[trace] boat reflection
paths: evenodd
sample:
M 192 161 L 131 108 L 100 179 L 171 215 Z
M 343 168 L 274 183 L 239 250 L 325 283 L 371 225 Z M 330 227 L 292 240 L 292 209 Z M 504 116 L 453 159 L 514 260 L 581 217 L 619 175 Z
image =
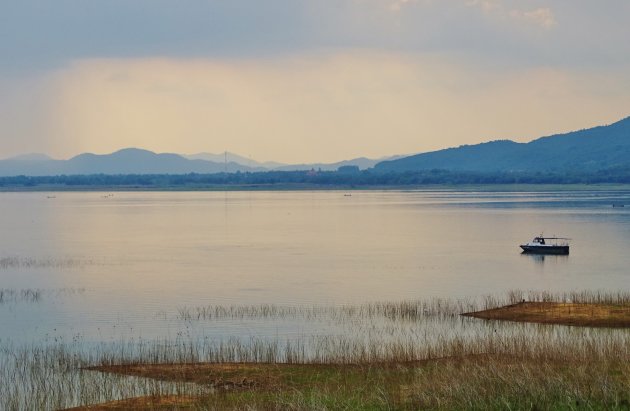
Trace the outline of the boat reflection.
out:
M 521 255 L 529 258 L 533 261 L 538 264 L 543 264 L 546 262 L 563 262 L 567 261 L 569 256 L 567 255 L 543 254 L 537 254 L 522 252 Z

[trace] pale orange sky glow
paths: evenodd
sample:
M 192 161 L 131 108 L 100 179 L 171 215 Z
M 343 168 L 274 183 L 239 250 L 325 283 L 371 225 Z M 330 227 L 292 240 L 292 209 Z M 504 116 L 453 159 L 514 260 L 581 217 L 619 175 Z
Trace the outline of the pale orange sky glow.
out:
M 127 147 L 186 154 L 230 151 L 259 161 L 302 162 L 331 162 L 363 156 L 374 158 L 397 154 L 409 154 L 499 139 L 527 141 L 546 135 L 611 123 L 630 115 L 630 45 L 625 40 L 629 34 L 630 4 L 617 0 L 601 4 L 583 1 L 535 0 L 525 3 L 514 0 L 324 0 L 300 2 L 281 0 L 237 6 L 214 0 L 173 11 L 160 1 L 145 8 L 123 2 L 94 2 L 91 8 L 79 7 L 77 0 L 68 0 L 48 10 L 26 0 L 6 8 L 0 23 L 12 35 L 0 39 L 6 58 L 0 64 L 0 158 L 31 152 L 44 152 L 56 158 L 68 158 L 82 152 L 108 153 Z M 38 27 L 25 27 L 18 22 L 38 17 Z
M 589 73 L 536 68 L 499 74 L 452 58 L 358 51 L 341 53 L 321 53 L 288 57 L 280 60 L 140 59 L 95 59 L 75 62 L 51 76 L 45 105 L 33 114 L 44 125 L 52 145 L 48 153 L 62 159 L 86 151 L 106 153 L 125 147 L 140 147 L 160 152 L 194 153 L 231 151 L 257 159 L 290 162 L 334 161 L 360 156 L 375 157 L 403 153 L 412 153 L 501 138 L 525 141 L 543 135 L 615 121 L 625 115 L 624 108 L 630 106 L 630 96 L 614 94 L 615 78 L 598 78 Z M 594 97 L 589 84 L 597 84 L 600 92 L 603 86 L 606 93 Z

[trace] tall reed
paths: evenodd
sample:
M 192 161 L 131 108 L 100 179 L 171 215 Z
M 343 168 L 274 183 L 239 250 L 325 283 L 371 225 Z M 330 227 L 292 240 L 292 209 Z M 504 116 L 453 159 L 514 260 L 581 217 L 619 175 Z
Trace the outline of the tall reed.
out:
M 488 295 L 473 299 L 459 299 L 437 298 L 425 300 L 407 300 L 395 302 L 374 302 L 352 305 L 322 306 L 262 304 L 252 305 L 228 305 L 182 306 L 177 311 L 177 319 L 187 321 L 237 320 L 282 319 L 301 319 L 310 321 L 320 319 L 346 320 L 359 319 L 365 320 L 382 319 L 393 321 L 417 321 L 426 318 L 450 318 L 464 313 L 495 308 L 524 301 L 537 302 L 566 302 L 592 304 L 630 305 L 630 291 L 585 291 L 561 292 L 512 290 L 503 295 Z
M 585 292 L 557 293 L 512 291 L 505 296 L 466 300 L 437 299 L 426 301 L 380 302 L 339 306 L 221 305 L 182 309 L 176 315 L 183 321 L 228 320 L 238 324 L 242 319 L 291 321 L 296 320 L 306 329 L 320 321 L 341 321 L 343 326 L 322 334 L 290 334 L 242 337 L 226 335 L 219 337 L 181 334 L 174 338 L 152 339 L 128 338 L 113 342 L 92 342 L 79 339 L 68 342 L 41 341 L 16 344 L 7 337 L 0 338 L 0 410 L 55 409 L 134 396 L 168 394 L 195 395 L 208 392 L 209 387 L 179 383 L 166 383 L 85 370 L 89 366 L 124 364 L 227 363 L 234 362 L 304 364 L 355 364 L 369 366 L 400 364 L 443 364 L 443 358 L 463 361 L 481 356 L 496 361 L 478 369 L 474 362 L 466 363 L 465 372 L 458 373 L 455 368 L 420 368 L 416 384 L 410 384 L 409 401 L 435 408 L 448 404 L 464 407 L 465 403 L 445 401 L 450 393 L 461 402 L 468 396 L 473 399 L 497 384 L 512 405 L 520 387 L 533 394 L 544 388 L 535 382 L 525 386 L 514 367 L 521 366 L 524 374 L 538 379 L 537 365 L 544 371 L 544 364 L 564 364 L 564 372 L 558 368 L 549 371 L 547 383 L 553 383 L 552 375 L 567 380 L 556 386 L 560 393 L 573 387 L 585 399 L 582 385 L 586 379 L 582 364 L 591 364 L 601 376 L 618 364 L 630 363 L 630 332 L 626 330 L 608 330 L 514 323 L 491 323 L 458 316 L 461 312 L 529 300 L 585 302 L 627 305 L 630 301 L 629 293 Z M 616 379 L 614 389 L 606 391 L 606 382 L 594 382 L 603 399 L 621 390 Z M 460 387 L 445 382 L 449 375 L 476 379 Z M 22 291 L 0 290 L 1 298 L 22 298 Z M 494 371 L 508 381 L 494 380 L 481 374 Z M 444 381 L 430 391 L 421 388 L 430 381 Z M 24 299 L 36 296 L 38 290 L 24 291 Z M 551 398 L 552 392 L 540 392 L 541 398 Z

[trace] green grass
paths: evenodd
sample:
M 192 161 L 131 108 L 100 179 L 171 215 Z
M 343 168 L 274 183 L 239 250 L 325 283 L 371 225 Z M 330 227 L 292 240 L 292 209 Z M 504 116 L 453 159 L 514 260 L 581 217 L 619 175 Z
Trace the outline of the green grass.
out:
M 221 390 L 216 393 L 201 396 L 187 405 L 194 409 L 223 410 L 404 410 L 594 410 L 628 410 L 630 405 L 630 367 L 627 362 L 603 361 L 569 362 L 554 360 L 543 363 L 523 358 L 480 356 L 447 359 L 419 364 L 386 364 L 346 367 L 334 366 L 292 366 L 276 368 L 270 367 L 269 372 L 276 377 L 272 383 L 249 390 Z M 220 378 L 227 379 L 229 375 L 220 373 Z M 247 372 L 247 365 L 242 365 L 242 372 Z
M 186 336 L 162 340 L 132 339 L 107 343 L 89 343 L 83 340 L 16 344 L 6 339 L 0 340 L 0 410 L 60 409 L 79 405 L 96 404 L 123 398 L 172 395 L 196 399 L 191 409 L 284 409 L 307 410 L 468 409 L 472 410 L 539 409 L 627 409 L 630 398 L 630 329 L 613 330 L 514 323 L 494 323 L 456 316 L 456 312 L 472 306 L 484 308 L 528 298 L 539 300 L 562 299 L 578 302 L 630 305 L 629 293 L 584 292 L 558 293 L 512 291 L 504 296 L 483 298 L 473 301 L 446 300 L 383 302 L 331 307 L 280 307 L 271 305 L 219 306 L 200 307 L 198 319 L 194 308 L 172 313 L 176 317 L 186 313 L 184 321 L 216 321 L 265 320 L 298 322 L 302 325 L 332 323 L 345 331 L 341 334 L 307 335 L 302 337 L 195 339 Z M 31 301 L 30 296 L 38 291 L 4 290 L 5 298 Z M 199 368 L 205 362 L 213 365 L 193 376 L 180 364 L 191 364 Z M 129 369 L 125 372 L 115 370 L 111 367 L 122 364 Z M 87 369 L 100 365 L 106 373 Z M 0 309 L 15 309 L 11 306 L 0 305 Z M 141 371 L 128 371 L 135 366 Z M 148 372 L 151 367 L 162 370 Z

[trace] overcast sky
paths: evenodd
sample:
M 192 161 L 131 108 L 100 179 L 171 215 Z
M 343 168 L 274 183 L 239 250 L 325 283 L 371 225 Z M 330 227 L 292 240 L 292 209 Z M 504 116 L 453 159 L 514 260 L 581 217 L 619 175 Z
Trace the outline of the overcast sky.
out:
M 262 1 L 214 0 L 18 0 L 0 4 L 0 158 L 31 152 L 44 152 L 61 159 L 86 151 L 105 153 L 129 146 L 157 151 L 186 153 L 231 151 L 260 160 L 291 162 L 333 161 L 361 156 L 375 157 L 424 151 L 503 138 L 525 141 L 541 136 L 614 122 L 630 114 L 630 2 L 624 0 L 268 0 Z

